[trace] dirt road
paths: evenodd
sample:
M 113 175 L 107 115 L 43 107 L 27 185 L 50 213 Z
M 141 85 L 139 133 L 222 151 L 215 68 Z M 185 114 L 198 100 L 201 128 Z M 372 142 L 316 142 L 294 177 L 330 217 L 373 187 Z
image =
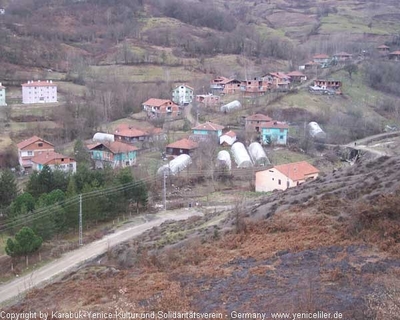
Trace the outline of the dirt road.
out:
M 97 241 L 84 246 L 76 250 L 66 253 L 60 258 L 31 273 L 0 286 L 0 306 L 21 294 L 36 286 L 45 284 L 46 282 L 50 282 L 53 278 L 73 269 L 86 261 L 94 258 L 105 252 L 111 247 L 139 235 L 152 228 L 159 225 L 168 220 L 183 220 L 196 215 L 203 215 L 199 212 L 194 210 L 181 210 L 171 211 L 164 213 L 160 213 L 151 217 L 155 217 L 151 221 L 145 222 L 134 226 L 126 227 Z

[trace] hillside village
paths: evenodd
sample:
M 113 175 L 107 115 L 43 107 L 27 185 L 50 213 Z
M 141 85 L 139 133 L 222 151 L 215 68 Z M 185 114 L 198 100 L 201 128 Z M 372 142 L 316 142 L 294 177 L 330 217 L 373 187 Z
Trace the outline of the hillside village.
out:
M 319 310 L 343 315 L 347 319 L 398 319 L 399 232 L 400 104 L 399 95 L 400 69 L 399 4 L 395 1 L 308 1 L 173 0 L 47 1 L 0 0 L 0 274 L 0 304 L 7 312 L 100 310 L 152 312 L 156 310 L 171 311 L 220 312 L 226 318 L 235 319 L 234 311 L 298 312 L 304 319 Z

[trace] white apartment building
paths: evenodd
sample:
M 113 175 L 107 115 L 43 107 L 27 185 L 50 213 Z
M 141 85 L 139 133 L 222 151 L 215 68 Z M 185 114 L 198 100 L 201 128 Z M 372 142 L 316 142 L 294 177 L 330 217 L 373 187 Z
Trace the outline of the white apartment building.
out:
M 57 102 L 57 85 L 52 82 L 52 80 L 43 81 L 37 80 L 39 81 L 29 81 L 26 83 L 22 84 L 22 104 L 41 103 L 46 103 Z

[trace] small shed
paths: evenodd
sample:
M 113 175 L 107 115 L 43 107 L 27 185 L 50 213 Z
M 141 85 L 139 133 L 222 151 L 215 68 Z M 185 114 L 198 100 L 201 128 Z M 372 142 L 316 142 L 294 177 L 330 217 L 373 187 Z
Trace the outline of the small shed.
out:
M 219 137 L 220 143 L 221 145 L 225 145 L 232 146 L 236 141 L 237 137 L 235 132 L 230 130 L 230 131 L 227 132 L 223 134 Z

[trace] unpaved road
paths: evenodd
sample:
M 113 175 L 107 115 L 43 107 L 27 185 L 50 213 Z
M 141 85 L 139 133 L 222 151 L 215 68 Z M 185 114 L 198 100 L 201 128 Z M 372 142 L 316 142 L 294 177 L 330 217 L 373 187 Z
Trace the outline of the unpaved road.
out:
M 78 249 L 65 254 L 60 258 L 24 276 L 0 286 L 0 305 L 1 305 L 34 287 L 48 282 L 53 278 L 73 269 L 86 261 L 94 258 L 106 252 L 111 247 L 137 236 L 154 227 L 159 225 L 168 220 L 183 220 L 196 215 L 202 215 L 202 213 L 193 210 L 178 210 L 154 215 L 152 221 L 145 222 L 134 226 L 126 227 L 97 241 L 93 242 Z

